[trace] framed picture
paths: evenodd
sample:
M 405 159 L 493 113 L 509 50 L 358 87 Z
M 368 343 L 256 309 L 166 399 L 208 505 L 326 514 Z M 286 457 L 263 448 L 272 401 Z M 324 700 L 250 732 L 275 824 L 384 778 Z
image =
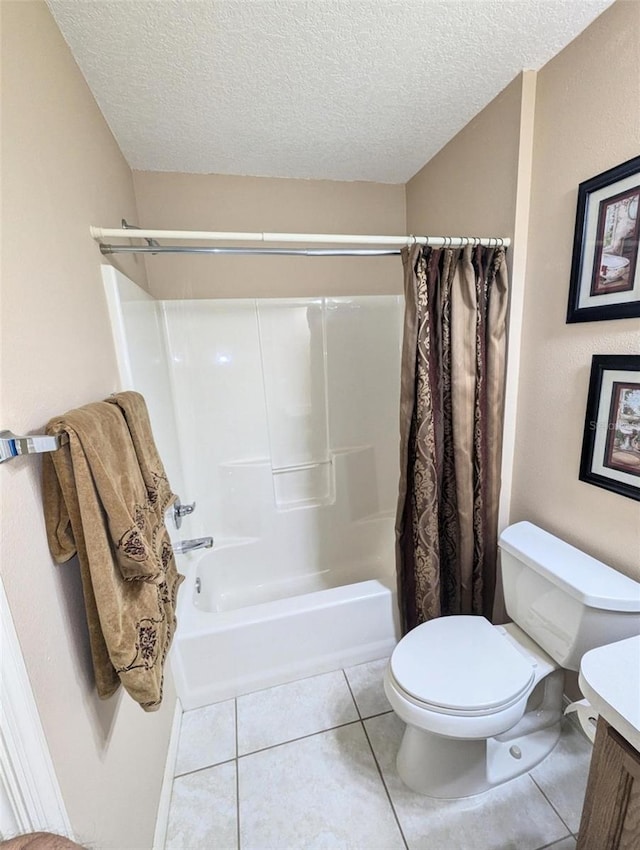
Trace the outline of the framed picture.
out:
M 567 323 L 640 317 L 640 267 L 639 256 L 640 218 L 639 214 L 640 190 L 640 156 L 579 184 L 572 262 Z
M 579 479 L 636 500 L 640 500 L 640 355 L 594 355 L 592 361 Z

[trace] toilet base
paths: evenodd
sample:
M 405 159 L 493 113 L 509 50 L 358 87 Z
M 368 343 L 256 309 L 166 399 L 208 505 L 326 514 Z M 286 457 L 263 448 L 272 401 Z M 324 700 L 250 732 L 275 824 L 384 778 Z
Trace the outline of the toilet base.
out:
M 471 796 L 481 793 L 529 771 L 550 753 L 560 737 L 560 720 L 545 728 L 503 741 L 494 738 L 475 740 L 453 739 L 431 733 L 410 725 L 406 728 L 397 758 L 397 769 L 402 781 L 414 791 L 434 798 L 451 799 Z

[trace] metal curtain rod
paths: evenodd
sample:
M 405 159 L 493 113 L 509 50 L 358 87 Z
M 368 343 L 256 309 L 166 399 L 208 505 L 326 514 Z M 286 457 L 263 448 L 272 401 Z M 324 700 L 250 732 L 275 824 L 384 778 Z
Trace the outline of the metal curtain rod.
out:
M 219 247 L 207 246 L 203 247 L 189 246 L 125 246 L 100 243 L 100 250 L 103 255 L 126 253 L 133 254 L 204 254 L 237 255 L 271 255 L 294 256 L 380 256 L 399 255 L 401 252 L 399 248 L 380 249 L 310 249 L 247 247 Z
M 410 246 L 416 244 L 429 245 L 435 247 L 463 247 L 467 245 L 479 245 L 491 247 L 510 247 L 510 239 L 499 237 L 472 237 L 395 236 L 348 234 L 272 233 L 264 232 L 234 232 L 162 230 L 132 228 L 123 221 L 126 226 L 119 228 L 108 228 L 90 227 L 91 237 L 98 241 L 108 238 L 139 238 L 147 240 L 161 239 L 228 242 L 293 243 L 336 245 L 349 245 L 349 254 L 356 250 L 353 246 L 363 245 L 392 246 Z M 166 246 L 166 253 L 216 253 L 212 251 L 188 247 L 181 251 L 172 246 Z M 125 253 L 136 253 L 135 246 L 100 245 L 104 253 L 120 253 L 119 247 L 131 248 Z M 159 245 L 152 251 L 142 251 L 142 253 L 163 253 Z M 219 249 L 218 253 L 228 253 L 231 248 Z M 251 249 L 245 247 L 237 252 L 248 253 Z M 295 249 L 280 249 L 289 252 L 293 253 Z M 327 254 L 321 255 L 331 255 L 326 248 Z

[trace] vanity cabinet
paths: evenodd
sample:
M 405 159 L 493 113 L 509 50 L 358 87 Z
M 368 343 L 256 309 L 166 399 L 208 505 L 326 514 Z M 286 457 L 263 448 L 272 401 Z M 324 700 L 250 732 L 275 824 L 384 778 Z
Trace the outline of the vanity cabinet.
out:
M 598 723 L 576 850 L 640 850 L 640 754 L 614 729 L 600 716 Z

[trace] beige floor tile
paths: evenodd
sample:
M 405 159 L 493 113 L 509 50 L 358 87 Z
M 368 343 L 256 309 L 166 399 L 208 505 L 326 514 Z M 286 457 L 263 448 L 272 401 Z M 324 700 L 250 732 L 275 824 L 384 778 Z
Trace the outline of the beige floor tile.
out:
M 386 714 L 364 722 L 410 850 L 526 850 L 536 850 L 568 835 L 568 831 L 531 779 L 525 775 L 488 792 L 471 798 L 453 801 L 436 800 L 411 792 L 401 781 L 396 770 L 395 761 L 404 726 L 394 714 Z
M 199 772 L 176 778 L 173 784 L 165 850 L 231 850 L 237 850 L 237 824 L 236 769 L 235 762 L 229 762 Z
M 263 690 L 237 699 L 238 751 L 241 755 L 334 727 L 358 719 L 358 714 L 342 671 L 338 671 Z
M 389 660 L 385 658 L 346 669 L 345 671 L 357 705 L 362 717 L 368 717 L 392 710 L 383 689 L 383 675 Z
M 235 727 L 235 709 L 234 700 L 229 700 L 206 707 L 185 712 L 182 718 L 175 772 L 175 776 L 207 767 L 235 758 L 236 752 Z
M 242 850 L 403 850 L 404 844 L 360 722 L 330 731 L 247 756 L 239 759 L 240 841 Z
M 563 734 L 552 753 L 530 772 L 532 777 L 556 809 L 569 828 L 574 834 L 578 831 L 584 798 L 592 749 L 590 742 L 566 719 L 563 724 Z

